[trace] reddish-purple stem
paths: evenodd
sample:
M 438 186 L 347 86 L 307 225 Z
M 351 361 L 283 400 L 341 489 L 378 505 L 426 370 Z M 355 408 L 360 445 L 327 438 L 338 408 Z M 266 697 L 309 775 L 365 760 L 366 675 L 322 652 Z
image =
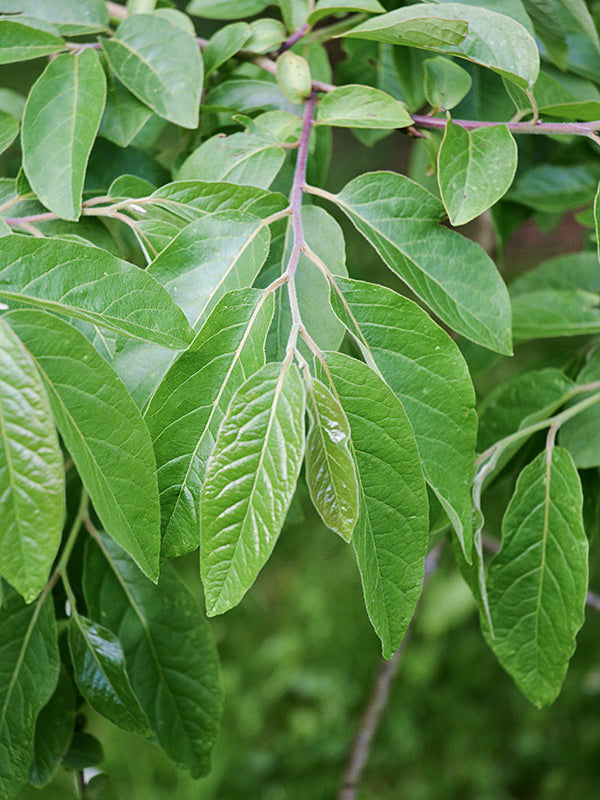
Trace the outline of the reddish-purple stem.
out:
M 284 52 L 289 49 L 305 35 L 310 29 L 310 26 L 307 22 L 296 31 L 283 43 L 279 49 L 278 53 L 280 54 Z
M 600 130 L 600 121 L 566 123 L 562 122 L 508 122 L 504 123 L 488 121 L 453 119 L 454 123 L 466 129 L 471 130 L 505 124 L 511 132 L 518 134 L 536 134 L 581 135 L 588 136 Z M 414 124 L 418 127 L 434 129 L 444 129 L 447 123 L 446 119 L 420 115 L 413 115 Z
M 302 130 L 298 145 L 297 158 L 290 198 L 290 206 L 292 214 L 292 221 L 294 236 L 294 244 L 286 272 L 290 279 L 294 276 L 301 251 L 305 243 L 301 215 L 301 211 L 304 186 L 306 182 L 306 174 L 310 133 L 313 124 L 316 104 L 316 92 L 312 91 L 304 109 Z

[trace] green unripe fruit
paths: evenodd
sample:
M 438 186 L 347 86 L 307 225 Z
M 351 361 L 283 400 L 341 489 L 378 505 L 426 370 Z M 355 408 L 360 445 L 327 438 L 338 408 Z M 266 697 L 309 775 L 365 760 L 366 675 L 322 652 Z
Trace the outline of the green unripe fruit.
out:
M 290 51 L 286 51 L 277 59 L 277 69 L 276 76 L 277 82 L 283 93 L 291 102 L 296 104 L 304 102 L 310 95 L 311 91 L 311 77 L 309 64 L 304 58 Z

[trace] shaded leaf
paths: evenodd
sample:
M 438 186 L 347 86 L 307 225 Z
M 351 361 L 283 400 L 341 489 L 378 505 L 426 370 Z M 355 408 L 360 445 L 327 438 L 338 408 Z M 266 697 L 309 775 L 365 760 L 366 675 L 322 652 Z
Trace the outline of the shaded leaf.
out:
M 76 701 L 75 694 L 71 680 L 64 666 L 61 665 L 58 683 L 50 699 L 40 712 L 36 722 L 33 758 L 28 777 L 29 782 L 38 788 L 42 788 L 50 782 L 69 746 L 74 730 Z
M 445 110 L 451 109 L 459 103 L 470 90 L 472 83 L 472 79 L 468 72 L 447 58 L 440 56 L 428 59 L 424 63 L 425 77 L 424 88 L 425 94 L 428 101 L 434 109 Z
M 7 149 L 16 137 L 19 131 L 19 120 L 10 114 L 0 111 L 0 153 Z
M 201 497 L 201 573 L 205 591 L 207 612 L 211 616 L 222 613 L 236 605 L 253 583 L 275 545 L 293 495 L 304 452 L 304 387 L 296 367 L 277 363 L 266 365 L 247 380 L 235 394 L 219 430 L 215 447 L 207 466 Z
M 559 434 L 559 443 L 569 451 L 578 469 L 600 466 L 600 458 L 598 445 L 600 429 L 600 406 L 592 405 L 562 425 Z M 577 377 L 577 386 L 598 382 L 600 378 L 600 358 L 599 351 L 595 350 Z M 581 401 L 598 393 L 598 389 L 592 391 L 575 395 L 570 405 Z
M 600 294 L 578 290 L 554 290 L 548 289 L 519 294 L 512 299 L 513 321 L 513 335 L 515 339 L 534 339 L 552 337 L 587 335 L 600 333 Z

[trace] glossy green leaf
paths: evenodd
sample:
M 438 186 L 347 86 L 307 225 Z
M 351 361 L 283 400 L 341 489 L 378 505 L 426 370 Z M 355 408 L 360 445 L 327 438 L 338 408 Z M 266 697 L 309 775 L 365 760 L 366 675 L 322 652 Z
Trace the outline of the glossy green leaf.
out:
M 237 22 L 225 26 L 217 31 L 211 38 L 208 45 L 203 52 L 203 58 L 206 77 L 216 70 L 238 52 L 248 41 L 252 35 L 252 29 L 248 23 L 244 22 Z
M 0 519 L 0 573 L 29 603 L 39 594 L 48 579 L 51 567 L 60 543 L 64 512 L 64 478 L 63 459 L 44 385 L 25 347 L 4 320 L 0 318 Z
M 33 759 L 29 770 L 28 781 L 37 788 L 43 788 L 51 781 L 60 763 L 68 748 L 74 732 L 76 701 L 73 685 L 65 667 L 61 664 L 58 682 L 52 695 L 37 717 L 34 742 Z
M 12 798 L 27 778 L 33 753 L 36 718 L 53 693 L 59 673 L 59 659 L 53 601 L 50 594 L 43 596 L 34 604 L 28 605 L 4 583 L 2 589 L 2 604 L 0 608 L 0 798 Z
M 158 587 L 143 576 L 132 561 L 111 541 L 103 539 L 99 545 L 90 541 L 86 550 L 83 574 L 83 587 L 90 616 L 117 636 L 125 654 L 129 678 L 134 692 L 149 721 L 157 743 L 175 763 L 185 768 L 195 778 L 205 775 L 210 768 L 210 753 L 215 741 L 221 708 L 217 653 L 208 624 L 196 601 L 170 564 L 163 564 Z
M 7 149 L 16 137 L 19 131 L 19 121 L 13 116 L 0 110 L 0 153 Z
M 214 451 L 206 467 L 206 474 L 201 496 L 201 573 L 205 591 L 207 612 L 211 616 L 225 612 L 237 604 L 253 583 L 275 545 L 293 495 L 304 453 L 304 385 L 295 366 L 286 367 L 278 363 L 270 363 L 250 377 L 235 394 L 219 430 Z
M 207 461 L 215 445 L 217 432 L 233 394 L 246 379 L 264 365 L 264 342 L 273 311 L 272 294 L 263 302 L 263 293 L 252 289 L 229 293 L 218 302 L 189 349 L 173 364 L 154 394 L 144 417 L 151 434 L 157 462 L 163 539 L 162 556 L 171 557 L 197 549 L 200 541 L 200 492 L 204 479 Z
M 479 7 L 456 3 L 444 3 L 432 5 L 411 5 L 368 20 L 344 35 L 398 44 L 411 45 L 461 57 L 491 69 L 524 88 L 533 87 L 539 70 L 539 56 L 535 40 L 525 28 L 510 17 Z
M 198 46 L 192 36 L 165 18 L 149 14 L 136 14 L 121 22 L 114 38 L 101 40 L 102 47 L 112 69 L 120 80 L 131 92 L 160 116 L 186 128 L 196 128 L 198 124 L 198 112 L 203 79 L 203 65 Z
M 424 87 L 425 95 L 432 108 L 439 110 L 448 110 L 454 108 L 465 96 L 469 91 L 472 84 L 472 79 L 468 72 L 447 58 L 440 56 L 428 59 L 424 63 L 425 76 Z
M 334 386 L 350 425 L 359 489 L 359 517 L 353 532 L 353 541 L 362 581 L 366 608 L 374 628 L 381 641 L 384 658 L 390 658 L 399 646 L 414 612 L 422 587 L 429 528 L 427 492 L 412 428 L 399 400 L 375 372 L 363 363 L 342 354 L 327 353 L 326 361 Z
M 348 421 L 340 404 L 324 383 L 310 377 L 307 394 L 311 423 L 306 442 L 306 457 L 305 472 L 307 485 L 314 505 L 326 525 L 347 541 L 351 541 L 353 530 L 358 518 L 358 486 L 354 462 L 349 449 L 350 431 Z
M 125 658 L 121 644 L 115 634 L 106 628 L 76 613 L 69 622 L 69 649 L 73 666 L 74 678 L 81 693 L 91 707 L 123 729 L 144 735 L 149 734 L 148 721 L 132 689 L 126 667 Z
M 1 18 L 0 23 L 0 65 L 34 59 L 55 53 L 64 49 L 64 42 L 58 35 L 58 31 L 52 32 L 46 30 L 44 26 L 36 27 L 33 20 L 28 19 L 21 22 L 11 18 Z
M 253 16 L 263 11 L 268 5 L 272 4 L 270 0 L 191 0 L 186 9 L 187 13 L 196 16 L 204 18 L 224 20 L 231 20 L 240 19 Z
M 19 13 L 55 25 L 61 35 L 72 36 L 103 31 L 109 26 L 109 14 L 106 4 L 103 0 L 55 0 L 51 2 L 44 0 L 0 0 L 0 14 L 9 13 Z
M 405 106 L 386 93 L 374 88 L 363 86 L 351 85 L 337 88 L 331 92 L 325 94 L 318 107 L 316 122 L 318 124 L 341 127 L 387 129 L 403 128 L 412 125 L 413 121 Z
M 535 339 L 553 337 L 587 335 L 600 333 L 600 294 L 577 290 L 540 290 L 517 295 L 512 301 L 513 317 L 513 335 L 515 339 Z
M 0 251 L 0 298 L 13 302 L 26 303 L 147 341 L 178 349 L 186 348 L 193 335 L 182 313 L 162 286 L 145 272 L 99 248 L 72 241 L 26 237 L 14 234 L 4 237 Z
M 600 430 L 600 406 L 592 405 L 562 425 L 559 434 L 560 444 L 568 450 L 573 458 L 576 467 L 580 469 L 600 466 L 600 449 L 598 445 Z M 599 382 L 600 378 L 600 356 L 597 349 L 591 355 L 577 377 L 577 386 Z M 582 401 L 586 398 L 598 393 L 598 389 L 592 391 L 575 395 L 571 404 Z
M 452 224 L 456 226 L 465 224 L 496 203 L 508 190 L 513 180 L 517 165 L 517 146 L 506 124 L 469 131 L 448 119 L 438 158 L 438 182 L 443 202 Z
M 177 176 L 179 180 L 200 180 L 208 182 L 221 181 L 232 183 L 256 186 L 265 189 L 269 187 L 279 172 L 285 159 L 285 150 L 259 137 L 244 133 L 236 133 L 228 136 L 218 135 L 207 140 L 189 156 L 180 169 Z
M 183 310 L 192 326 L 197 330 L 218 300 L 225 292 L 251 286 L 267 255 L 270 238 L 269 230 L 260 219 L 244 212 L 236 211 L 224 211 L 203 217 L 189 224 L 149 266 L 148 273 L 161 283 Z
M 540 707 L 552 703 L 559 693 L 569 660 L 575 648 L 575 635 L 583 623 L 587 584 L 587 539 L 582 522 L 582 490 L 577 472 L 568 451 L 555 447 L 542 453 L 522 471 L 503 521 L 502 549 L 491 561 L 488 572 L 488 592 L 494 632 L 491 643 L 496 656 L 531 702 Z
M 51 61 L 30 91 L 24 113 L 22 134 L 23 166 L 30 184 L 41 202 L 62 219 L 76 220 L 80 217 L 83 185 L 89 156 L 100 123 L 106 96 L 106 82 L 97 52 L 87 49 L 78 55 L 64 54 Z
M 58 429 L 94 504 L 94 508 L 110 536 L 129 552 L 144 572 L 153 579 L 157 579 L 160 541 L 159 503 L 153 451 L 148 430 L 135 405 L 114 372 L 83 335 L 72 326 L 49 314 L 37 311 L 13 311 L 5 317 L 26 345 L 44 381 Z
M 121 147 L 127 147 L 134 139 L 148 121 L 152 115 L 151 109 L 139 100 L 120 83 L 110 73 L 108 79 L 107 97 L 104 112 L 100 124 L 98 134 Z
M 313 10 L 310 14 L 307 21 L 312 25 L 324 18 L 332 15 L 354 13 L 370 13 L 379 14 L 385 12 L 385 8 L 376 0 L 317 0 Z
M 475 396 L 467 366 L 457 346 L 447 334 L 417 305 L 387 288 L 357 281 L 336 279 L 341 297 L 332 288 L 332 304 L 336 312 L 355 336 L 366 357 L 374 363 L 388 385 L 400 400 L 414 431 L 425 477 L 441 503 L 457 534 L 467 558 L 470 558 L 472 534 L 471 483 L 473 475 L 477 424 L 474 410 Z
M 504 354 L 511 353 L 510 322 L 510 309 L 507 291 L 492 261 L 479 245 L 439 225 L 445 212 L 440 201 L 420 186 L 404 176 L 389 172 L 365 173 L 347 184 L 338 195 L 327 196 L 339 205 L 387 264 L 445 322 L 458 332 L 478 343 Z

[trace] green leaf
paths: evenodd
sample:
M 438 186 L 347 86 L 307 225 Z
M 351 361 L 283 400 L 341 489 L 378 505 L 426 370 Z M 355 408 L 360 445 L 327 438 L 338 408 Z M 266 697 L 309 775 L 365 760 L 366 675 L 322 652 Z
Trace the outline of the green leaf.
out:
M 592 203 L 597 189 L 600 172 L 596 163 L 591 162 L 565 165 L 540 164 L 521 172 L 505 199 L 524 205 L 537 211 L 556 213 L 580 207 Z
M 306 480 L 313 503 L 324 523 L 346 541 L 350 541 L 359 513 L 357 476 L 353 459 L 349 449 L 350 431 L 348 421 L 340 404 L 325 384 L 316 379 L 308 378 L 308 394 L 311 423 L 306 442 Z
M 465 224 L 496 203 L 508 190 L 513 180 L 517 165 L 517 145 L 506 125 L 500 125 L 478 129 L 471 132 L 463 127 L 448 120 L 438 156 L 438 181 L 443 202 L 452 224 L 456 226 Z
M 342 127 L 388 129 L 402 128 L 412 125 L 413 121 L 405 106 L 386 93 L 374 88 L 356 85 L 340 87 L 325 95 L 319 103 L 316 120 L 316 124 Z
M 45 0 L 0 0 L 0 14 L 9 13 L 16 13 L 30 16 L 54 25 L 63 36 L 74 36 L 104 31 L 108 27 L 110 19 L 106 3 L 102 0 L 58 0 L 50 3 Z
M 0 735 L 0 798 L 12 798 L 27 778 L 33 753 L 36 717 L 53 693 L 59 673 L 59 659 L 53 601 L 50 594 L 42 595 L 35 604 L 28 605 L 4 583 L 2 589 L 2 604 L 0 608 Z
M 57 239 L 41 239 L 14 234 L 3 238 L 0 254 L 0 299 L 32 305 L 147 341 L 178 349 L 185 349 L 191 338 L 191 331 L 183 314 L 160 285 L 143 271 L 101 249 L 76 242 Z
M 115 634 L 106 628 L 75 613 L 69 623 L 69 648 L 76 683 L 83 696 L 92 708 L 123 729 L 144 735 L 149 734 L 148 721 L 133 692 L 128 675 L 122 646 Z
M 513 317 L 513 337 L 520 340 L 554 337 L 588 335 L 600 333 L 600 294 L 577 290 L 540 290 L 517 295 L 512 301 Z
M 600 93 L 593 83 L 571 73 L 565 73 L 548 65 L 540 73 L 533 90 L 534 99 L 539 113 L 567 120 L 593 121 L 600 117 Z M 519 113 L 531 113 L 532 109 L 531 98 L 524 92 L 517 87 L 507 85 L 506 87 Z
M 66 769 L 76 771 L 81 771 L 90 767 L 94 767 L 100 764 L 104 761 L 104 751 L 101 743 L 94 735 L 84 732 L 76 731 L 72 739 L 68 750 L 63 759 L 63 765 Z
M 524 273 L 510 284 L 510 293 L 513 298 L 519 295 L 546 289 L 561 290 L 582 290 L 588 292 L 600 293 L 600 271 L 598 267 L 598 257 L 595 251 L 583 251 L 578 253 L 568 253 L 553 258 Z
M 185 128 L 196 128 L 198 124 L 198 114 L 203 78 L 203 65 L 198 46 L 191 36 L 169 20 L 150 14 L 134 14 L 121 23 L 114 38 L 101 40 L 102 47 L 112 69 L 120 80 L 131 92 L 160 116 Z
M 252 29 L 248 23 L 244 22 L 238 22 L 225 26 L 217 31 L 211 38 L 208 45 L 203 52 L 203 57 L 205 73 L 205 78 L 221 66 L 232 57 L 248 42 L 252 35 Z
M 102 522 L 110 536 L 129 552 L 144 572 L 153 579 L 157 579 L 160 541 L 159 501 L 155 470 L 155 462 L 149 433 L 138 410 L 114 372 L 82 334 L 66 322 L 41 311 L 14 311 L 5 317 L 26 345 L 44 381 L 57 426 Z
M 223 613 L 237 604 L 253 583 L 275 545 L 294 492 L 304 452 L 304 387 L 296 367 L 277 363 L 266 365 L 247 380 L 235 394 L 219 430 L 215 448 L 206 468 L 206 474 L 201 496 L 201 571 L 209 617 Z
M 551 60 L 561 69 L 565 69 L 567 65 L 569 48 L 566 40 L 566 30 L 562 20 L 559 7 L 555 0 L 523 0 L 527 13 L 534 25 L 535 31 L 546 49 Z
M 218 181 L 255 186 L 265 189 L 269 187 L 279 172 L 285 159 L 285 151 L 280 147 L 259 137 L 244 133 L 237 133 L 227 136 L 217 135 L 207 140 L 188 157 L 180 169 L 177 176 L 179 180 L 189 180 L 194 179 L 210 182 Z
M 424 62 L 425 78 L 424 89 L 427 100 L 434 109 L 441 110 L 448 110 L 454 108 L 465 96 L 470 90 L 472 83 L 472 79 L 468 72 L 447 58 L 440 56 L 428 59 Z
M 309 0 L 278 0 L 277 5 L 279 6 L 285 25 L 291 34 L 301 28 L 306 22 L 311 9 Z
M 16 137 L 19 131 L 19 120 L 7 113 L 0 111 L 0 153 L 7 149 Z
M 245 45 L 244 49 L 256 53 L 268 53 L 277 49 L 287 38 L 287 30 L 281 21 L 269 18 L 265 18 L 255 20 L 250 23 L 251 36 Z
M 442 505 L 456 532 L 466 556 L 470 558 L 472 534 L 471 486 L 473 475 L 477 422 L 474 410 L 475 396 L 467 366 L 456 344 L 426 313 L 411 301 L 386 288 L 352 280 L 335 279 L 342 296 L 332 291 L 332 306 L 354 335 L 365 356 L 374 364 L 400 401 L 412 426 L 425 477 Z
M 29 770 L 28 781 L 37 788 L 43 788 L 51 781 L 60 763 L 68 748 L 74 731 L 76 702 L 75 694 L 71 680 L 64 666 L 61 664 L 58 682 L 54 692 L 39 714 L 36 720 L 33 759 Z
M 365 364 L 342 354 L 327 353 L 326 362 L 333 384 L 349 423 L 359 488 L 359 517 L 353 532 L 353 542 L 360 572 L 368 615 L 381 642 L 384 658 L 390 658 L 400 645 L 421 594 L 429 528 L 427 493 L 413 431 L 400 402 L 386 384 Z
M 46 56 L 64 50 L 65 42 L 55 33 L 47 31 L 44 26 L 36 27 L 33 20 L 19 22 L 10 18 L 1 18 L 0 23 L 0 64 L 14 63 Z
M 196 16 L 204 18 L 224 20 L 241 19 L 254 16 L 264 10 L 268 5 L 273 4 L 270 0 L 191 0 L 186 9 L 187 13 Z
M 332 15 L 354 13 L 370 13 L 379 14 L 385 12 L 385 8 L 376 0 L 317 0 L 314 9 L 308 17 L 307 21 L 312 26 L 316 24 L 319 20 Z
M 203 102 L 203 108 L 210 110 L 219 110 L 245 113 L 262 109 L 282 110 L 301 115 L 303 106 L 289 102 L 275 81 L 241 77 L 227 80 L 218 85 L 207 94 Z
M 109 73 L 107 95 L 106 102 L 98 133 L 105 138 L 121 147 L 127 147 L 133 140 L 152 116 L 152 111 L 132 94 Z
M 488 593 L 494 632 L 491 645 L 497 657 L 529 700 L 539 707 L 549 704 L 558 696 L 569 660 L 575 648 L 574 637 L 583 623 L 587 586 L 587 540 L 582 521 L 582 494 L 580 481 L 571 457 L 566 450 L 556 447 L 542 453 L 522 471 L 503 521 L 503 539 L 501 551 L 491 560 L 488 572 Z
M 154 394 L 145 415 L 152 439 L 157 461 L 163 540 L 162 552 L 164 557 L 172 557 L 197 549 L 200 541 L 200 492 L 204 479 L 208 459 L 214 447 L 218 430 L 233 394 L 246 379 L 264 365 L 264 343 L 273 311 L 273 300 L 257 290 L 244 290 L 226 294 L 217 304 L 189 349 L 173 364 Z
M 87 544 L 83 574 L 83 588 L 90 615 L 117 636 L 122 645 L 133 690 L 148 718 L 157 743 L 175 763 L 185 768 L 195 778 L 205 775 L 210 767 L 210 753 L 215 741 L 221 708 L 217 653 L 208 624 L 196 601 L 170 564 L 162 565 L 159 583 L 156 587 L 141 574 L 134 563 L 111 541 L 103 539 L 97 544 L 91 541 Z
M 598 406 L 594 405 L 584 410 L 561 426 L 559 436 L 560 444 L 568 450 L 573 458 L 576 467 L 580 469 L 599 466 L 600 460 L 597 443 L 600 430 L 600 410 Z M 599 351 L 595 350 L 577 377 L 577 386 L 596 382 L 600 380 L 600 356 Z M 576 395 L 570 405 L 598 393 L 597 390 Z
M 30 603 L 44 587 L 60 543 L 64 512 L 64 478 L 63 459 L 44 386 L 33 362 L 24 346 L 4 320 L 0 318 L 0 519 L 0 574 Z
M 597 30 L 592 16 L 584 0 L 558 0 L 561 4 L 574 18 L 581 29 L 593 43 L 597 51 L 600 51 L 600 42 Z
M 23 167 L 33 189 L 43 204 L 63 219 L 76 220 L 80 217 L 83 184 L 89 155 L 100 123 L 106 97 L 106 80 L 96 51 L 87 49 L 78 55 L 64 54 L 51 61 L 30 91 L 24 112 L 22 133 Z
M 420 186 L 404 176 L 389 172 L 365 173 L 347 184 L 338 195 L 325 195 L 339 205 L 387 264 L 443 321 L 468 338 L 491 349 L 507 354 L 511 352 L 510 327 L 510 309 L 507 291 L 493 263 L 481 247 L 438 224 L 445 214 L 441 202 Z
M 268 226 L 261 220 L 245 212 L 235 211 L 223 211 L 200 218 L 183 229 L 168 247 L 164 249 L 148 268 L 148 273 L 161 283 L 182 309 L 193 327 L 197 330 L 220 297 L 227 291 L 250 287 L 264 262 L 268 252 L 270 237 Z
M 410 45 L 461 57 L 491 69 L 511 81 L 524 88 L 531 88 L 535 82 L 539 71 L 539 55 L 535 41 L 525 28 L 510 17 L 482 8 L 456 3 L 446 3 L 439 5 L 413 5 L 390 12 L 367 21 L 343 35 L 347 37 L 369 39 L 397 44 Z
M 310 67 L 307 60 L 291 50 L 286 50 L 277 58 L 276 80 L 279 87 L 284 94 L 292 103 L 301 104 L 309 98 L 312 88 Z

